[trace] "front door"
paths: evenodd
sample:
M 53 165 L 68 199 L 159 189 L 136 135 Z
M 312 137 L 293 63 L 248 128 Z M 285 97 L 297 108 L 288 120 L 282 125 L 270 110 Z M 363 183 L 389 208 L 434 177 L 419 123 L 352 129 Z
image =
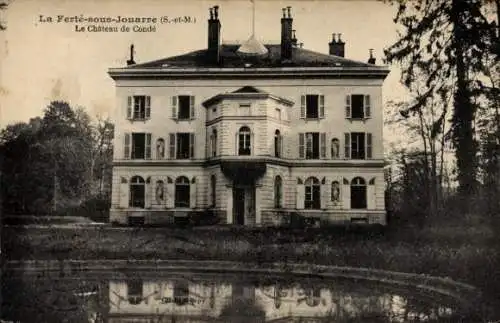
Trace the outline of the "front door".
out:
M 241 187 L 234 187 L 233 190 L 233 215 L 234 219 L 233 223 L 239 225 L 244 225 L 245 213 L 245 189 Z

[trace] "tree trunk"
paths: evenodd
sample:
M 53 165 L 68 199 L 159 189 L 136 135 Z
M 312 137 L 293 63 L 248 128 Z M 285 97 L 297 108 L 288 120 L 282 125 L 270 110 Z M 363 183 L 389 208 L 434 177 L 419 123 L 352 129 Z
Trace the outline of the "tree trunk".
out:
M 462 43 L 466 37 L 465 28 L 461 18 L 461 0 L 453 0 L 451 17 L 453 22 L 453 33 L 456 64 L 456 78 L 457 76 L 456 89 L 454 95 L 454 112 L 452 121 L 453 125 L 453 134 L 456 153 L 459 188 L 459 193 L 463 202 L 463 206 L 466 213 L 469 209 L 469 199 L 474 192 L 476 175 L 475 154 L 475 147 L 473 137 L 473 130 L 474 108 L 471 103 L 468 87 L 467 67 L 465 60 L 465 55 Z

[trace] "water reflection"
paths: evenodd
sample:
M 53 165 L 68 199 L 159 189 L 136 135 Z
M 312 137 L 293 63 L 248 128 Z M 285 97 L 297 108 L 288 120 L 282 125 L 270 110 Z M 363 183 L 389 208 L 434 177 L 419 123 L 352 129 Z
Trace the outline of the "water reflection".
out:
M 160 274 L 115 273 L 109 277 L 101 274 L 90 275 L 85 277 L 71 276 L 23 275 L 4 278 L 2 289 L 2 319 L 23 322 L 148 322 L 348 322 L 451 322 L 455 311 L 452 303 L 411 292 L 389 288 L 385 285 L 343 280 L 324 280 L 308 278 L 271 277 L 187 274 L 178 273 Z

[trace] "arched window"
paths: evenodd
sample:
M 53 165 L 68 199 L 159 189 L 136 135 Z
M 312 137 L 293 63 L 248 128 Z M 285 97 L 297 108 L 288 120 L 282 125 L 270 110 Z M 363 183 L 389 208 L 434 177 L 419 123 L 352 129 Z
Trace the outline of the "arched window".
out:
M 251 153 L 251 133 L 250 128 L 244 126 L 239 129 L 238 136 L 238 155 L 250 155 Z
M 214 207 L 216 206 L 216 177 L 215 175 L 211 175 L 210 181 L 211 193 L 211 206 Z
M 145 206 L 145 182 L 143 178 L 139 176 L 133 176 L 130 182 L 130 204 L 129 202 L 130 207 L 135 207 L 144 208 Z
M 305 201 L 304 205 L 306 209 L 320 209 L 320 182 L 317 178 L 313 177 L 311 177 L 306 180 L 304 184 L 305 186 Z
M 176 178 L 175 187 L 175 207 L 190 207 L 190 183 L 188 178 L 183 176 Z
M 158 138 L 156 144 L 156 155 L 157 159 L 163 159 L 165 156 L 165 142 L 163 138 Z
M 319 305 L 321 300 L 321 292 L 319 288 L 311 288 L 306 290 L 306 304 L 311 307 L 315 307 Z
M 275 132 L 274 143 L 274 147 L 275 157 L 280 158 L 282 155 L 282 138 L 279 130 L 276 130 Z
M 354 209 L 366 209 L 367 207 L 367 194 L 366 183 L 364 179 L 360 177 L 355 177 L 351 182 L 350 191 L 351 189 L 351 208 Z
M 339 149 L 340 151 L 340 144 L 339 139 L 335 138 L 333 138 L 331 142 L 331 155 L 332 159 L 336 159 L 339 158 L 340 154 Z
M 217 156 L 217 145 L 218 141 L 217 134 L 217 130 L 215 129 L 214 128 L 211 137 L 211 156 L 213 157 Z
M 282 203 L 283 189 L 282 179 L 280 176 L 276 176 L 275 178 L 274 187 L 274 200 L 275 208 L 280 208 L 282 207 Z

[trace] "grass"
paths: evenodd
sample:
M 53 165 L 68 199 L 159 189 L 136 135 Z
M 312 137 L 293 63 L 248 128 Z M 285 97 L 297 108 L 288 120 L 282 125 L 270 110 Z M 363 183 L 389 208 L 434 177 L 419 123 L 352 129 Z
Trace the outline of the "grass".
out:
M 7 227 L 2 231 L 3 251 L 11 260 L 38 259 L 153 259 L 220 260 L 247 262 L 283 262 L 362 267 L 447 277 L 474 285 L 483 290 L 486 296 L 495 299 L 500 292 L 500 279 L 497 273 L 500 263 L 498 252 L 499 239 L 487 223 L 469 217 L 451 222 L 447 221 L 419 228 L 409 226 L 394 228 L 384 232 L 361 230 L 347 230 L 343 228 L 329 228 L 298 230 L 265 228 L 256 229 L 219 227 L 205 228 L 123 228 L 105 227 L 64 228 L 37 228 Z

